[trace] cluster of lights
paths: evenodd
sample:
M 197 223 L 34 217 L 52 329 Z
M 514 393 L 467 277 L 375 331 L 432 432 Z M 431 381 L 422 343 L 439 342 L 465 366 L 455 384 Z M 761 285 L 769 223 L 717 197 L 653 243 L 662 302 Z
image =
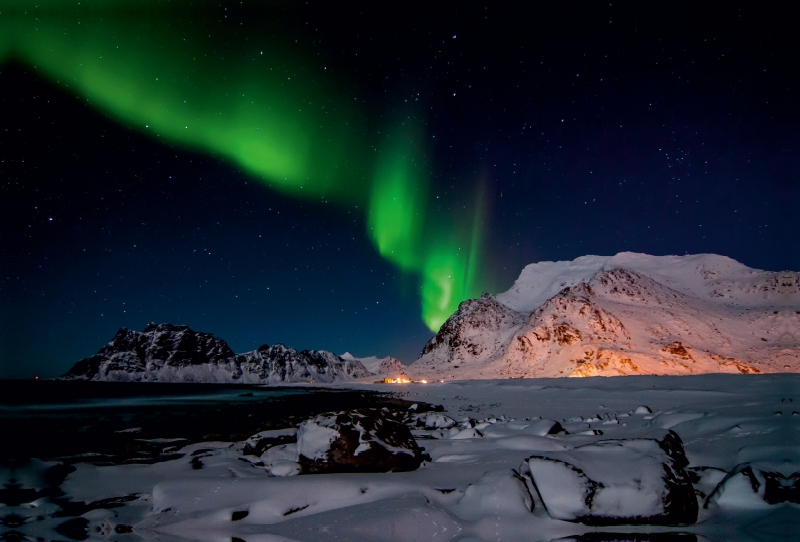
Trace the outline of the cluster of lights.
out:
M 415 381 L 408 378 L 404 376 L 400 376 L 395 378 L 388 377 L 384 378 L 383 382 L 389 384 L 397 384 L 418 383 L 427 384 L 427 380 L 421 380 Z

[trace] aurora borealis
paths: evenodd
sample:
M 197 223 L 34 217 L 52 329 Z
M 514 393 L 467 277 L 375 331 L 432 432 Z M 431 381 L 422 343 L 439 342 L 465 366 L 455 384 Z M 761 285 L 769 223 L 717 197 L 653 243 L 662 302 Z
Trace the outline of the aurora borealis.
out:
M 765 269 L 798 268 L 796 199 L 800 172 L 796 65 L 785 57 L 789 36 L 773 15 L 743 4 L 721 3 L 690 13 L 665 13 L 625 4 L 567 6 L 544 2 L 522 13 L 512 6 L 399 4 L 335 6 L 314 2 L 208 2 L 204 0 L 38 1 L 0 0 L 0 86 L 4 116 L 0 131 L 2 178 L 2 374 L 52 373 L 95 351 L 118 327 L 170 320 L 227 337 L 236 351 L 279 340 L 298 347 L 397 356 L 408 363 L 463 299 L 507 289 L 526 263 L 629 250 L 650 253 L 716 252 Z M 35 340 L 43 324 L 51 338 Z M 46 353 L 68 343 L 59 355 Z
M 427 225 L 427 187 L 423 122 L 408 114 L 395 115 L 388 123 L 374 120 L 375 113 L 350 102 L 312 56 L 292 50 L 288 39 L 262 38 L 263 27 L 250 32 L 217 27 L 213 18 L 186 19 L 193 2 L 128 1 L 124 2 L 57 2 L 34 6 L 24 2 L 10 3 L 1 32 L 6 38 L 0 58 L 11 56 L 35 68 L 52 81 L 75 90 L 91 105 L 139 131 L 179 146 L 225 156 L 269 187 L 298 197 L 362 206 L 367 214 L 370 233 L 382 255 L 402 268 L 421 275 L 422 318 L 431 330 L 435 332 L 461 301 L 480 292 L 468 251 L 458 249 L 477 242 L 459 238 L 446 224 Z M 386 135 L 370 147 L 366 134 L 373 126 Z M 210 9 L 214 4 L 199 2 L 200 9 Z M 434 237 L 432 245 L 422 242 Z

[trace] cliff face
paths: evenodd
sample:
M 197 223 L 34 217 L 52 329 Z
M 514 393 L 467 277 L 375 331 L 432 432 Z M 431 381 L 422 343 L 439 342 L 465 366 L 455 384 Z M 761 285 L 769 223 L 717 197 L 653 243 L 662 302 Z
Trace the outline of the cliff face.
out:
M 500 355 L 513 335 L 527 321 L 527 315 L 513 310 L 500 303 L 491 295 L 484 293 L 481 298 L 462 302 L 457 310 L 443 325 L 437 334 L 426 344 L 418 361 L 409 367 L 416 373 L 423 372 L 430 377 L 441 377 L 449 370 L 457 370 L 461 372 L 480 367 Z
M 225 341 L 208 333 L 196 332 L 187 327 L 168 324 L 151 324 L 142 332 L 121 328 L 112 340 L 92 357 L 79 361 L 61 378 L 100 381 L 202 382 L 268 383 L 272 384 L 298 382 L 330 382 L 368 377 L 372 375 L 357 360 L 347 360 L 330 352 L 310 350 L 298 351 L 280 344 L 272 346 L 265 345 L 254 351 L 235 355 Z
M 539 377 L 653 374 L 693 374 L 715 372 L 746 373 L 800 371 L 800 274 L 793 272 L 768 272 L 751 269 L 723 256 L 705 255 L 657 257 L 624 252 L 614 257 L 587 256 L 571 262 L 545 262 L 528 266 L 510 290 L 495 297 L 485 294 L 480 299 L 465 301 L 425 347 L 419 359 L 406 370 L 412 377 L 434 379 Z

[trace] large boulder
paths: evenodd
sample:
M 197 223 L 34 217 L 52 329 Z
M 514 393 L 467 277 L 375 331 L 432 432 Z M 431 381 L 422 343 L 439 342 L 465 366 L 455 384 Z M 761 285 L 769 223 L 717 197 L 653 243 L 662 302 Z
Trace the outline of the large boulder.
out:
M 593 525 L 637 524 L 681 524 L 694 523 L 697 519 L 698 507 L 693 487 L 685 470 L 688 465 L 680 437 L 671 431 L 661 438 L 649 438 L 604 440 L 563 451 L 556 451 L 537 454 L 524 461 L 520 472 L 526 476 L 550 516 L 556 519 L 580 522 Z
M 407 471 L 417 469 L 422 462 L 423 456 L 410 431 L 400 420 L 399 416 L 384 409 L 365 409 L 323 414 L 307 420 L 300 425 L 297 435 L 297 451 L 303 473 L 368 472 Z
M 703 508 L 707 508 L 713 503 L 722 508 L 741 509 L 764 509 L 776 504 L 789 503 L 800 504 L 800 465 L 792 463 L 788 462 L 750 462 L 739 464 L 724 477 L 705 501 Z

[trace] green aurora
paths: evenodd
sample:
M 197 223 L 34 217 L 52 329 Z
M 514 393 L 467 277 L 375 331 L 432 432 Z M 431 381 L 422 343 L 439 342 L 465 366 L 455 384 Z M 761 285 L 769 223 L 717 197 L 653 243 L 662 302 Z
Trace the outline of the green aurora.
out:
M 369 234 L 381 255 L 403 270 L 421 278 L 422 319 L 434 333 L 464 299 L 476 296 L 485 280 L 478 269 L 482 239 L 483 210 L 479 191 L 466 214 L 448 216 L 431 212 L 429 181 L 432 149 L 426 148 L 425 120 L 410 110 L 384 115 L 371 111 L 363 98 L 343 91 L 353 83 L 337 79 L 315 56 L 286 35 L 278 23 L 258 29 L 221 24 L 220 7 L 207 2 L 162 2 L 142 0 L 0 1 L 0 64 L 11 60 L 25 64 L 64 89 L 74 93 L 121 124 L 168 143 L 227 159 L 272 189 L 296 197 L 364 209 Z

